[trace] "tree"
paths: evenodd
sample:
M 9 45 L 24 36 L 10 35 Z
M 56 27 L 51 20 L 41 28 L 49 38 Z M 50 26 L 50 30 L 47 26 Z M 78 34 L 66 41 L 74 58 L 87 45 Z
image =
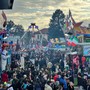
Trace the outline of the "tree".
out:
M 48 33 L 49 39 L 55 38 L 53 39 L 58 38 L 64 38 L 64 31 L 63 33 L 64 21 L 65 16 L 64 13 L 59 9 L 58 8 L 55 12 L 54 14 L 53 12 L 52 19 L 50 21 L 49 28 L 49 32 Z
M 24 33 L 24 29 L 22 25 L 14 25 L 10 31 L 8 32 L 11 34 L 12 34 L 16 36 L 20 36 L 21 37 Z
M 18 24 L 19 25 L 13 24 L 15 23 L 11 20 L 7 22 L 7 24 L 6 28 L 9 34 L 14 34 L 12 35 L 20 36 L 20 37 L 24 34 L 24 30 L 23 26 Z

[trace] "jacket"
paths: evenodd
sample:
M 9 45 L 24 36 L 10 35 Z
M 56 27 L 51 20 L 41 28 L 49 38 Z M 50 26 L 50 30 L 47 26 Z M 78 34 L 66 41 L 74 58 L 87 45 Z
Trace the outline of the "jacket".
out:
M 47 84 L 45 84 L 45 90 L 52 90 L 52 88 Z

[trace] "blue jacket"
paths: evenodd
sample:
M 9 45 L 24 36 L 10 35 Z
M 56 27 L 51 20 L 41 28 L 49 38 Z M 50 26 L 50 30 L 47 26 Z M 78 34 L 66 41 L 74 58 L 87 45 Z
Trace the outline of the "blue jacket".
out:
M 59 77 L 59 81 L 62 85 L 63 83 L 63 88 L 66 89 L 67 89 L 67 83 L 65 79 L 61 77 L 60 79 Z

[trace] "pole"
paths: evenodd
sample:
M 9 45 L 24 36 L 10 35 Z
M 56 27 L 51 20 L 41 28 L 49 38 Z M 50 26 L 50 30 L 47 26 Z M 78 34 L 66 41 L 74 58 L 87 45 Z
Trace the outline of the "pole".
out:
M 22 40 L 27 33 L 29 29 L 27 29 L 27 30 L 21 38 L 20 41 Z

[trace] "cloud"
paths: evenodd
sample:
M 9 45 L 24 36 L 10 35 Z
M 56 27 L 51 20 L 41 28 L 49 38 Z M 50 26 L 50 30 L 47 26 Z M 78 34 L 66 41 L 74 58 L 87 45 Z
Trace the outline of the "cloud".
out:
M 77 21 L 81 21 L 87 19 L 89 19 L 90 21 L 90 0 L 15 0 L 13 10 L 11 10 L 5 11 L 8 17 L 8 20 L 12 20 L 16 23 L 18 24 L 18 23 L 23 25 L 26 29 L 31 22 L 36 22 L 39 27 L 40 25 L 40 29 L 43 28 L 48 27 L 50 19 L 52 15 L 55 11 L 56 9 L 60 9 L 63 10 L 64 14 L 67 15 L 68 13 L 69 8 L 72 12 L 72 14 L 75 20 Z

